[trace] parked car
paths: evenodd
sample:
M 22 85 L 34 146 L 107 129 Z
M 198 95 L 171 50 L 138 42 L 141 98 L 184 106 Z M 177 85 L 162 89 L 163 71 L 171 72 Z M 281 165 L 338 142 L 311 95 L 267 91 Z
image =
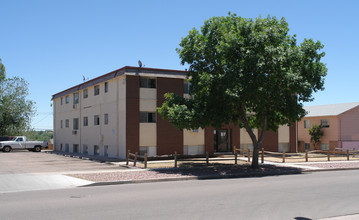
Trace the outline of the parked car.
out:
M 47 141 L 26 141 L 26 137 L 24 136 L 16 136 L 10 141 L 1 141 L 0 144 L 0 150 L 2 150 L 4 152 L 9 152 L 14 149 L 26 149 L 37 152 L 40 152 L 42 148 L 47 148 Z

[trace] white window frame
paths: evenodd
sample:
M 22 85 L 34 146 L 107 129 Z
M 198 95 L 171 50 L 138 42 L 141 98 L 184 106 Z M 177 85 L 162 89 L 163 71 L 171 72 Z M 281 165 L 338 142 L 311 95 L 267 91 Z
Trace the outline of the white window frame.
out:
M 88 89 L 84 89 L 83 92 L 83 99 L 89 98 L 88 97 Z
M 330 127 L 330 123 L 329 119 L 321 119 L 320 122 L 321 127 L 324 128 L 329 128 Z
M 140 112 L 140 123 L 156 123 L 157 121 L 157 117 L 156 112 Z M 150 120 L 151 119 L 153 120 Z
M 83 118 L 83 126 L 88 126 L 88 117 L 86 116 L 84 117 Z
M 100 116 L 98 115 L 94 115 L 94 124 L 95 126 L 100 125 Z
M 95 85 L 94 88 L 94 96 L 100 95 L 100 86 L 99 85 Z

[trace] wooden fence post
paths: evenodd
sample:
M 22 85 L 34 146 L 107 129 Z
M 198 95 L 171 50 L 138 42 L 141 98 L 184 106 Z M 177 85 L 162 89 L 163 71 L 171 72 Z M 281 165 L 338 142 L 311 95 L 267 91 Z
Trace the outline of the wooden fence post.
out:
M 264 163 L 264 148 L 262 148 L 261 157 L 261 163 Z
M 136 166 L 137 158 L 138 151 L 137 153 L 136 151 L 135 155 L 134 166 Z
M 148 153 L 145 153 L 144 162 L 144 168 L 147 168 L 147 165 Z
M 235 152 L 235 165 L 237 165 L 237 152 Z
M 208 167 L 209 163 L 209 155 L 207 151 L 206 153 L 206 164 Z
M 308 150 L 306 150 L 305 153 L 305 161 L 308 162 Z
M 349 162 L 349 150 L 347 148 L 347 159 Z
M 330 153 L 329 149 L 327 153 L 328 159 L 329 162 L 330 160 Z
M 177 167 L 177 152 L 175 152 L 174 155 L 174 165 L 176 169 Z
M 248 148 L 247 150 L 248 162 L 250 162 L 250 149 Z
M 129 164 L 130 150 L 128 150 L 126 161 L 126 165 L 130 165 Z
M 285 163 L 285 151 L 283 151 L 283 156 L 282 163 Z

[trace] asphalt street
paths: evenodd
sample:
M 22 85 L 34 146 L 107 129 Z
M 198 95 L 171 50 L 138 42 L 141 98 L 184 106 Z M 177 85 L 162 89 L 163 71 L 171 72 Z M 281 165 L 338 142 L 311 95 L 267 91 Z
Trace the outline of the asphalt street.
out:
M 359 213 L 359 171 L 355 170 L 345 171 L 318 172 L 292 175 L 237 179 L 199 180 L 150 183 L 87 187 L 41 191 L 35 191 L 0 194 L 0 211 L 2 219 L 276 219 L 316 219 L 340 216 L 338 218 Z

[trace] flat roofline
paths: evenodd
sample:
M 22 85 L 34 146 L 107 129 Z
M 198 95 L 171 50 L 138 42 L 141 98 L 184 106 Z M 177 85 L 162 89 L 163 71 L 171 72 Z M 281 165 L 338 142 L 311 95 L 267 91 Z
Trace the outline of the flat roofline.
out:
M 110 78 L 114 78 L 122 75 L 126 72 L 134 72 L 139 73 L 145 71 L 163 73 L 161 74 L 176 75 L 180 75 L 184 76 L 187 75 L 187 71 L 182 70 L 162 69 L 158 68 L 154 68 L 140 67 L 142 68 L 131 66 L 126 66 L 119 69 L 110 72 L 77 85 L 69 88 L 69 89 L 64 90 L 53 95 L 51 100 L 53 100 L 57 98 L 68 94 L 73 92 L 73 90 L 78 90 L 86 88 L 101 82 L 102 80 L 100 79 L 105 79 L 102 81 L 106 81 Z M 113 75 L 112 77 L 110 76 Z

